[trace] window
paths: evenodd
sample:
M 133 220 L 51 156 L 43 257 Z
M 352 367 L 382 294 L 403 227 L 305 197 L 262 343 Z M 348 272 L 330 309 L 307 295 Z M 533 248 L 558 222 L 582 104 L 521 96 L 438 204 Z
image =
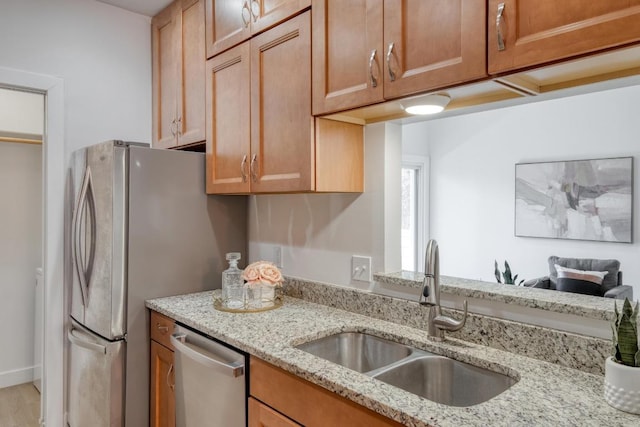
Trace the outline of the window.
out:
M 410 271 L 423 271 L 424 267 L 423 262 L 425 247 L 428 236 L 428 157 L 403 156 L 401 175 L 401 255 L 402 269 Z

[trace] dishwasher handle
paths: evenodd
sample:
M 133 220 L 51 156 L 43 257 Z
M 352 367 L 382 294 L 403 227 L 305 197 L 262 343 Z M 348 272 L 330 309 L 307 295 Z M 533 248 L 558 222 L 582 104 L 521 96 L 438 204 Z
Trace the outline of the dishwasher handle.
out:
M 170 336 L 170 341 L 176 351 L 181 353 L 190 358 L 196 362 L 209 368 L 214 369 L 219 372 L 232 377 L 239 377 L 244 375 L 244 363 L 239 361 L 228 363 L 223 362 L 210 357 L 204 349 L 200 349 L 196 346 L 192 344 L 187 345 L 186 340 L 187 334 L 177 333 Z

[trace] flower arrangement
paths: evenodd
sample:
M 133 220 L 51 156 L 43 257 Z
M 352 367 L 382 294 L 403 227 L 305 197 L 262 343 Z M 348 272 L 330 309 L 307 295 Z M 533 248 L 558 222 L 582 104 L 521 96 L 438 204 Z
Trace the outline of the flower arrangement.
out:
M 247 266 L 244 270 L 242 277 L 246 282 L 244 287 L 255 288 L 265 285 L 273 287 L 280 287 L 283 281 L 283 277 L 280 271 L 276 265 L 270 262 L 264 261 L 257 261 Z

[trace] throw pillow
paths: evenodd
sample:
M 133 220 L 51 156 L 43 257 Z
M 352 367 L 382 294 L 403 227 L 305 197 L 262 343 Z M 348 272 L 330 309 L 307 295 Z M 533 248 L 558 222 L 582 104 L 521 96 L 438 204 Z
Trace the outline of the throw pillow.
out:
M 596 271 L 586 271 L 573 269 L 554 264 L 558 274 L 556 289 L 560 291 L 577 293 L 590 295 L 601 296 L 603 293 L 602 283 L 604 278 L 608 273 L 607 271 L 602 272 Z

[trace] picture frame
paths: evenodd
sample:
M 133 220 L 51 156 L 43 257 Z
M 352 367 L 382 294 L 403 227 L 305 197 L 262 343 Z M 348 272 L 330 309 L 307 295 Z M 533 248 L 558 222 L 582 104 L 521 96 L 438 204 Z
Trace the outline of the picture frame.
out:
M 515 236 L 625 243 L 633 243 L 633 214 L 634 174 L 633 156 L 611 158 L 525 163 L 515 164 Z

